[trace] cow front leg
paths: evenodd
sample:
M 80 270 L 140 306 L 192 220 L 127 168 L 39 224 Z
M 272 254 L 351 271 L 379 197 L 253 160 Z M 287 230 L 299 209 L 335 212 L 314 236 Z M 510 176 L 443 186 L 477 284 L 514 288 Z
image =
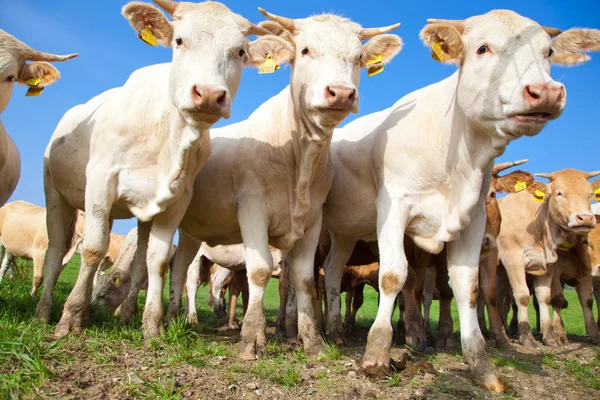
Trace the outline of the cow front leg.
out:
M 197 326 L 199 324 L 196 305 L 196 297 L 199 284 L 200 272 L 200 257 L 196 256 L 192 261 L 188 268 L 188 271 L 186 279 L 186 315 L 187 323 L 193 326 Z M 173 261 L 174 266 L 177 262 L 177 252 Z M 182 263 L 188 262 L 185 260 L 178 261 Z
M 55 329 L 55 337 L 62 337 L 66 335 L 72 330 L 80 334 L 88 317 L 92 292 L 93 281 L 98 267 L 106 255 L 109 245 L 111 224 L 109 220 L 109 214 L 113 200 L 112 192 L 105 187 L 87 186 L 86 191 L 86 219 L 84 235 L 82 246 L 81 264 L 77 280 L 64 306 L 62 316 Z
M 295 287 L 298 310 L 298 336 L 302 342 L 306 354 L 314 355 L 320 353 L 323 348 L 321 339 L 318 328 L 313 306 L 317 297 L 314 270 L 314 259 L 318 244 L 319 236 L 321 228 L 321 218 L 320 214 L 315 223 L 305 231 L 304 237 L 296 242 L 290 253 L 291 272 L 290 277 Z
M 595 345 L 600 345 L 600 329 L 594 320 L 593 311 L 593 301 L 592 296 L 593 286 L 592 277 L 588 276 L 580 280 L 576 286 L 576 289 L 581 306 L 582 307 L 586 332 Z
M 142 325 L 145 339 L 150 339 L 158 337 L 164 332 L 163 319 L 163 295 L 165 274 L 168 269 L 170 253 L 174 235 L 180 222 L 187 208 L 190 199 L 188 196 L 184 196 L 171 206 L 164 212 L 155 216 L 153 220 L 148 243 L 148 248 L 146 260 L 148 275 L 148 281 L 147 296 L 144 311 L 142 318 Z
M 281 269 L 279 277 L 278 289 L 280 302 L 279 305 L 279 309 L 276 321 L 276 336 L 282 336 L 286 335 L 286 309 L 288 294 L 289 266 L 287 256 L 281 263 Z
M 434 260 L 436 275 L 436 287 L 440 293 L 438 333 L 436 340 L 436 347 L 440 350 L 450 349 L 454 347 L 454 329 L 453 320 L 451 312 L 452 301 L 454 297 L 452 290 L 449 284 L 446 249 L 444 248 L 440 254 L 435 256 Z
M 496 347 L 507 350 L 511 349 L 510 343 L 500 316 L 497 305 L 497 297 L 496 282 L 498 258 L 497 250 L 495 248 L 480 266 L 479 276 L 480 292 L 480 297 L 482 301 L 481 310 L 480 327 L 482 323 L 485 328 L 485 321 L 483 305 L 487 308 L 491 336 L 495 343 Z
M 510 325 L 509 334 L 514 328 L 515 314 L 518 322 L 517 328 L 519 337 L 520 344 L 526 347 L 536 347 L 536 343 L 531 331 L 531 327 L 528 315 L 528 306 L 530 298 L 530 292 L 526 280 L 525 266 L 520 256 L 511 254 L 507 254 L 505 258 L 501 255 L 507 273 L 510 284 L 512 288 L 514 301 L 517 308 L 517 312 L 513 309 L 513 317 Z
M 356 316 L 358 311 L 363 304 L 364 300 L 364 293 L 365 283 L 362 283 L 346 293 L 345 297 L 346 309 L 344 321 L 344 334 L 348 336 L 354 333 L 356 325 Z
M 165 318 L 168 323 L 176 318 L 181 308 L 181 301 L 183 288 L 189 268 L 192 268 L 192 263 L 195 270 L 191 275 L 195 275 L 195 287 L 191 283 L 189 287 L 194 293 L 188 293 L 188 304 L 194 303 L 194 312 L 195 310 L 195 299 L 198 283 L 200 263 L 196 261 L 196 256 L 201 242 L 188 237 L 186 241 L 192 245 L 186 245 L 177 249 L 171 268 L 170 279 L 169 302 Z M 180 230 L 180 236 L 189 236 L 185 232 Z
M 144 222 L 138 220 L 137 225 L 137 245 L 131 267 L 131 285 L 124 301 L 119 309 L 120 325 L 131 325 L 137 312 L 138 302 L 138 296 L 139 292 L 146 283 L 148 276 L 146 262 L 149 236 L 152 225 L 152 221 Z
M 566 302 L 562 284 L 560 280 L 561 271 L 555 271 L 553 275 L 551 293 L 552 298 L 550 304 L 552 307 L 554 312 L 552 318 L 552 327 L 554 335 L 559 344 L 564 346 L 568 344 L 568 340 L 561 314 L 561 312 Z M 539 304 L 538 306 L 537 314 L 539 317 Z
M 377 224 L 380 255 L 379 284 L 379 303 L 377 315 L 368 335 L 366 351 L 362 360 L 362 368 L 368 375 L 385 375 L 388 371 L 390 363 L 390 349 L 392 344 L 393 332 L 391 321 L 397 295 L 402 289 L 406 281 L 408 272 L 408 263 L 404 248 L 404 232 L 406 220 L 406 211 L 401 205 L 400 199 L 390 199 L 387 194 L 382 194 L 378 206 L 378 219 Z
M 326 335 L 329 340 L 339 345 L 344 344 L 343 333 L 343 328 L 341 316 L 341 282 L 345 266 L 351 255 L 355 245 L 355 241 L 331 231 L 331 248 L 325 262 L 324 273 L 325 271 L 326 305 L 327 314 L 326 331 Z
M 471 222 L 468 227 L 463 230 L 458 238 L 447 245 L 448 274 L 458 309 L 461 335 L 461 342 L 463 355 L 468 364 L 472 376 L 475 382 L 490 390 L 499 392 L 504 390 L 496 374 L 496 370 L 490 360 L 485 347 L 485 342 L 480 330 L 477 317 L 478 275 L 480 245 L 483 237 L 486 215 L 482 200 L 471 212 Z
M 408 270 L 408 275 L 403 290 L 405 300 L 406 322 L 406 344 L 417 350 L 422 351 L 428 346 L 427 333 L 417 297 L 420 297 L 416 289 L 419 280 L 413 268 L 409 265 Z
M 553 274 L 549 271 L 544 275 L 536 277 L 534 281 L 535 294 L 539 304 L 539 311 L 541 326 L 541 330 L 544 344 L 551 347 L 558 347 L 559 344 L 555 336 L 550 315 L 550 304 L 552 297 L 552 290 L 551 292 Z
M 262 198 L 253 197 L 240 200 L 238 216 L 245 252 L 246 267 L 248 276 L 249 298 L 248 310 L 244 317 L 238 349 L 239 357 L 244 360 L 252 360 L 266 356 L 266 321 L 263 306 L 264 292 L 273 271 L 273 262 L 269 247 L 267 232 L 268 232 L 268 216 Z
M 596 301 L 596 305 L 598 313 L 597 323 L 599 330 L 600 328 L 600 281 L 596 277 L 593 282 L 593 294 Z

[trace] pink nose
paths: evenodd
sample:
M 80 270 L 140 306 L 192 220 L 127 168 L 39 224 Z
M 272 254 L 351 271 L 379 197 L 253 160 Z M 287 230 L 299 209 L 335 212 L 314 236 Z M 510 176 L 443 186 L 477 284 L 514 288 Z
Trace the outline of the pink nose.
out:
M 229 97 L 226 90 L 220 89 L 215 89 L 207 86 L 195 85 L 192 90 L 192 100 L 196 108 L 201 111 L 211 114 L 223 114 L 228 109 L 229 103 Z
M 596 219 L 594 214 L 588 213 L 580 213 L 576 215 L 575 219 L 577 226 L 581 226 L 593 228 L 594 227 L 596 223 Z
M 525 86 L 523 95 L 525 100 L 532 109 L 531 112 L 537 112 L 556 113 L 560 111 L 563 99 L 565 95 L 564 86 L 562 85 L 557 86 L 553 84 L 551 85 L 544 83 L 534 84 Z
M 343 110 L 351 110 L 355 105 L 357 100 L 356 89 L 351 87 L 337 85 L 326 86 L 325 92 L 325 96 L 328 101 L 330 109 L 331 108 Z

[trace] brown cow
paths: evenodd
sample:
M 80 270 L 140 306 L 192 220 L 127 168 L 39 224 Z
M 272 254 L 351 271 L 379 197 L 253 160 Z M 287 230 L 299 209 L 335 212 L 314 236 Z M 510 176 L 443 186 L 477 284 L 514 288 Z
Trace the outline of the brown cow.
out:
M 587 234 L 596 224 L 596 219 L 590 208 L 594 190 L 588 179 L 600 174 L 600 171 L 589 173 L 571 169 L 566 169 L 550 174 L 540 174 L 536 175 L 550 180 L 549 184 L 545 185 L 538 182 L 521 192 L 510 195 L 499 201 L 500 209 L 503 219 L 502 229 L 498 238 L 499 257 L 506 270 L 519 311 L 519 334 L 521 344 L 531 347 L 535 345 L 527 313 L 530 294 L 526 282 L 526 274 L 533 275 L 535 292 L 539 303 L 543 340 L 546 345 L 559 346 L 550 318 L 549 305 L 552 297 L 551 292 L 553 269 L 552 265 L 558 261 L 557 249 L 571 236 Z
M 22 257 L 33 260 L 33 279 L 31 296 L 35 296 L 42 282 L 44 256 L 48 246 L 48 239 L 46 227 L 46 209 L 24 201 L 14 201 L 0 208 L 0 259 L 2 259 L 2 267 L 0 271 L 0 281 L 9 267 L 9 261 L 11 257 Z M 65 244 L 62 262 L 62 266 L 66 265 L 72 257 L 82 237 L 85 223 L 85 219 L 83 211 L 78 211 L 77 218 L 69 230 Z

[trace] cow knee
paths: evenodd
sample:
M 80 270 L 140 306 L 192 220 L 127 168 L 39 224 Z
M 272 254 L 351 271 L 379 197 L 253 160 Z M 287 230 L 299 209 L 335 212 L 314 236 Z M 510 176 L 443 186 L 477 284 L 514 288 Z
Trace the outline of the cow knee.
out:
M 554 308 L 559 309 L 563 309 L 566 302 L 566 300 L 564 296 L 562 295 L 558 295 L 556 296 L 555 296 L 551 299 L 549 304 Z
M 256 286 L 263 288 L 265 288 L 271 276 L 271 272 L 270 268 L 266 267 L 255 267 L 249 274 L 250 281 Z
M 92 265 L 99 265 L 104 258 L 106 251 L 103 251 L 103 249 L 89 246 L 84 248 L 82 256 L 85 265 L 91 266 Z
M 528 307 L 530 297 L 529 293 L 515 293 L 515 299 L 520 306 Z
M 391 296 L 396 296 L 400 291 L 404 285 L 404 281 L 408 284 L 406 276 L 403 278 L 401 274 L 396 272 L 387 271 L 382 275 L 380 279 L 380 283 L 381 289 L 384 295 Z

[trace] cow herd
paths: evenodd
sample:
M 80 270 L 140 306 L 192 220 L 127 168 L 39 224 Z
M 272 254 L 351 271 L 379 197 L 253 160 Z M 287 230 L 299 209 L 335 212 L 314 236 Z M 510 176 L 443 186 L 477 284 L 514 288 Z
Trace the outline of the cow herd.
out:
M 510 347 L 505 328 L 513 297 L 518 309 L 518 334 L 522 345 L 535 345 L 526 311 L 532 287 L 537 301 L 544 344 L 557 347 L 567 340 L 560 314 L 564 281 L 575 286 L 584 311 L 586 330 L 592 339 L 600 341 L 592 310 L 592 278 L 600 276 L 600 238 L 591 204 L 596 194 L 600 199 L 600 181 L 587 181 L 600 173 L 565 170 L 539 176 L 545 184 L 522 170 L 499 176 L 500 172 L 521 162 L 493 165 L 511 141 L 540 133 L 548 121 L 559 118 L 566 104 L 566 88 L 550 77 L 550 64 L 577 65 L 590 59 L 586 52 L 600 50 L 600 30 L 575 28 L 566 31 L 545 27 L 512 11 L 498 10 L 463 20 L 429 19 L 419 35 L 436 61 L 458 66 L 452 76 L 406 95 L 390 107 L 338 127 L 350 113 L 358 113 L 360 69 L 367 69 L 370 75 L 380 72 L 402 49 L 402 40 L 392 32 L 399 24 L 371 29 L 330 13 L 294 20 L 258 9 L 268 20 L 256 25 L 217 2 L 196 3 L 154 0 L 158 6 L 130 1 L 121 12 L 144 42 L 172 48 L 172 62 L 145 67 L 133 72 L 123 86 L 106 91 L 65 113 L 52 135 L 44 155 L 45 210 L 24 202 L 9 203 L 0 210 L 2 276 L 15 255 L 34 259 L 33 296 L 44 283 L 34 317 L 50 322 L 53 290 L 63 266 L 77 248 L 81 255 L 81 270 L 54 332 L 57 337 L 84 329 L 93 297 L 118 310 L 122 324 L 132 322 L 140 289 L 148 291 L 142 321 L 145 338 L 161 336 L 166 322 L 179 313 L 187 278 L 189 323 L 197 322 L 194 301 L 198 283 L 212 281 L 213 304 L 223 314 L 223 286 L 230 275 L 234 298 L 243 292 L 245 312 L 238 349 L 244 361 L 266 356 L 266 321 L 262 304 L 266 285 L 279 265 L 281 303 L 278 327 L 301 341 L 308 355 L 323 351 L 322 336 L 341 344 L 362 301 L 362 287 L 368 282 L 379 291 L 378 313 L 369 333 L 361 367 L 369 374 L 386 373 L 394 334 L 390 318 L 397 304 L 401 306 L 403 340 L 417 348 L 431 343 L 427 306 L 436 290 L 440 298 L 440 323 L 436 346 L 452 346 L 451 300 L 454 296 L 459 314 L 462 351 L 474 381 L 493 391 L 503 389 L 486 351 L 484 306 L 488 313 L 492 338 L 497 346 Z M 0 112 L 8 105 L 14 82 L 25 83 L 34 95 L 59 78 L 59 73 L 48 61 L 65 61 L 77 55 L 59 56 L 35 51 L 0 29 Z M 291 67 L 289 86 L 257 108 L 245 121 L 210 130 L 219 119 L 229 117 L 244 66 L 257 66 L 260 73 L 271 73 L 287 62 Z M 0 122 L 0 205 L 10 197 L 19 179 L 19 151 Z M 110 235 L 113 219 L 137 218 L 137 228 L 125 238 Z M 340 295 L 344 290 L 355 303 L 342 326 Z M 169 304 L 165 319 L 162 297 L 167 270 L 170 274 Z M 235 327 L 235 308 L 230 308 L 229 326 Z M 176 230 L 180 233 L 175 253 L 171 247 Z M 114 263 L 111 273 L 97 273 Z M 510 193 L 497 200 L 496 193 Z

